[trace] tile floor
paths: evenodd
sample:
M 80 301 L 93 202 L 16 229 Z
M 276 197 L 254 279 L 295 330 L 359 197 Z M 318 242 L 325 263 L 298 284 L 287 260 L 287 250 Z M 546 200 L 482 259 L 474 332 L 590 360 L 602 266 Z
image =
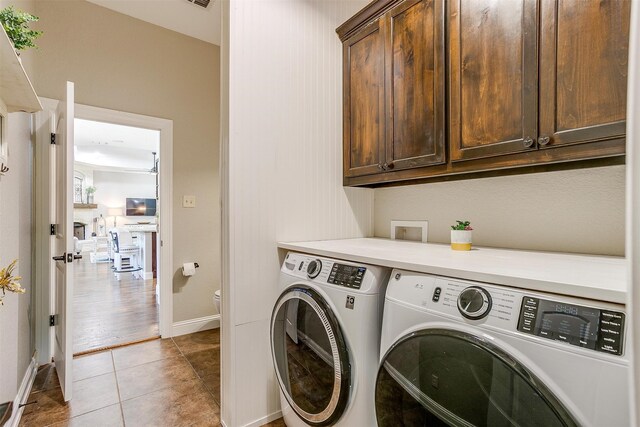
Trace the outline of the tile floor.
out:
M 215 329 L 164 340 L 158 340 L 74 358 L 74 395 L 72 401 L 65 405 L 55 371 L 51 365 L 40 367 L 29 400 L 34 403 L 25 407 L 20 426 L 27 426 L 177 426 L 219 426 L 220 408 L 220 363 L 219 330 Z
M 97 426 L 101 427 L 122 426 L 156 426 L 160 427 L 199 426 L 220 426 L 220 341 L 219 328 L 164 340 L 157 340 L 74 358 L 74 373 L 73 398 L 67 405 L 64 400 L 53 364 L 40 367 L 29 398 L 30 405 L 26 406 L 20 424 L 26 427 Z M 281 419 L 265 425 L 265 427 L 287 427 Z

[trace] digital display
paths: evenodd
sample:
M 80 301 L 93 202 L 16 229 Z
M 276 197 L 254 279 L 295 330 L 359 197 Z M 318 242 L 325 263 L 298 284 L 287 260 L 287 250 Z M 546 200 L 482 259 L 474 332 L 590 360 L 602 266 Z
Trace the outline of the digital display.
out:
M 624 317 L 623 313 L 582 306 L 551 301 L 530 297 L 524 297 L 518 325 L 519 331 L 546 338 L 565 342 L 574 345 L 595 350 L 620 355 L 622 351 Z
M 352 266 L 335 263 L 333 266 L 328 279 L 328 283 L 359 289 L 362 283 L 363 278 L 366 271 L 366 267 Z

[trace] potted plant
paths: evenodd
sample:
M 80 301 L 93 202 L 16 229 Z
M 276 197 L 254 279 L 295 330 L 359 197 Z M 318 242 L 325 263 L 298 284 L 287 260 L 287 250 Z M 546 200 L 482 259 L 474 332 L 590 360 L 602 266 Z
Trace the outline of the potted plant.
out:
M 18 261 L 16 258 L 7 268 L 0 270 L 0 290 L 2 291 L 2 295 L 0 295 L 0 305 L 4 305 L 3 299 L 7 291 L 16 293 L 21 294 L 25 293 L 25 289 L 21 287 L 20 283 L 21 277 L 12 275 Z
M 87 198 L 87 204 L 91 204 L 94 203 L 94 193 L 96 192 L 97 188 L 93 186 L 89 186 L 86 190 Z
M 13 5 L 0 10 L 0 22 L 13 44 L 18 56 L 20 51 L 28 48 L 37 47 L 33 41 L 42 34 L 42 32 L 30 29 L 29 23 L 39 21 L 38 17 L 23 11 L 14 9 Z
M 468 251 L 471 250 L 472 242 L 472 228 L 469 221 L 463 221 L 457 220 L 455 225 L 451 226 L 451 248 L 454 250 Z

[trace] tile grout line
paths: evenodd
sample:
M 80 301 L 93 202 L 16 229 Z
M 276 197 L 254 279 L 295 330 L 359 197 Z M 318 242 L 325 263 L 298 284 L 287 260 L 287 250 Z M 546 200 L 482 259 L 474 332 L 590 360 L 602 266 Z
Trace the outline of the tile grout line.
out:
M 118 396 L 118 403 L 119 405 L 122 418 L 122 422 L 124 427 L 126 427 L 126 423 L 123 409 L 122 404 L 122 400 L 119 386 L 118 377 L 116 369 L 114 355 L 112 350 L 109 350 L 111 357 L 114 375 L 116 381 L 116 385 Z
M 213 400 L 218 406 L 220 409 L 220 405 L 215 398 L 211 390 L 205 385 L 204 380 L 198 373 L 195 369 L 192 364 L 189 360 L 185 355 L 180 347 L 175 341 L 172 336 L 171 338 L 170 338 L 182 356 L 189 365 L 205 390 L 208 392 Z

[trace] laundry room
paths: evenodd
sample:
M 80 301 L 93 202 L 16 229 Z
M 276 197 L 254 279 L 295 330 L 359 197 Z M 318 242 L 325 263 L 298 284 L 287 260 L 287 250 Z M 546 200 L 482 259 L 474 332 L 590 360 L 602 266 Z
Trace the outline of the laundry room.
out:
M 19 19 L 40 47 L 19 52 L 8 25 L 0 28 L 0 290 L 0 427 L 64 425 L 279 427 L 636 427 L 640 419 L 640 181 L 640 0 L 164 0 L 160 2 L 109 0 L 0 0 L 0 20 Z M 82 121 L 107 126 L 128 126 L 150 136 L 82 136 Z M 118 165 L 103 161 L 118 152 Z

